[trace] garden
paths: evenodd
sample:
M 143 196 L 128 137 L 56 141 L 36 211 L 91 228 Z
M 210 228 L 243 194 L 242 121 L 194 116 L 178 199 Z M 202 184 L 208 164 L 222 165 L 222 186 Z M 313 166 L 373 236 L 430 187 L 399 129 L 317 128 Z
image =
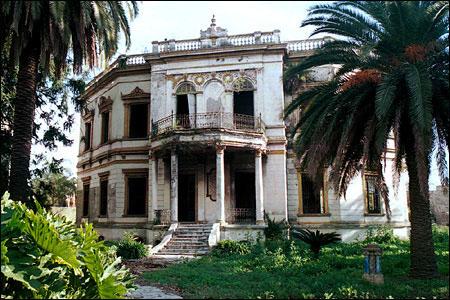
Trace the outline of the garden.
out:
M 408 277 L 410 260 L 409 253 L 409 242 L 396 238 L 389 227 L 370 228 L 367 237 L 363 240 L 347 244 L 338 242 L 321 248 L 319 258 L 315 257 L 308 244 L 294 237 L 290 239 L 268 239 L 264 242 L 260 239 L 255 240 L 249 239 L 244 242 L 222 241 L 210 255 L 155 271 L 142 274 L 140 279 L 152 283 L 157 283 L 168 288 L 174 288 L 185 298 L 234 298 L 238 299 L 279 298 L 324 298 L 328 299 L 381 298 L 413 298 L 449 298 L 449 229 L 445 226 L 433 226 L 433 235 L 437 261 L 441 275 L 441 279 L 425 280 L 415 280 Z M 364 260 L 362 247 L 374 242 L 383 249 L 382 267 L 385 283 L 380 285 L 369 282 L 362 278 L 364 271 Z

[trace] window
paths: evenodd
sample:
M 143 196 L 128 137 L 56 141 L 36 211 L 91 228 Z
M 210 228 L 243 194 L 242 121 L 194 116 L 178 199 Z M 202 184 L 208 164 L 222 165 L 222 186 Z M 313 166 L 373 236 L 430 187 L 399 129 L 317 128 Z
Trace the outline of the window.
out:
M 377 185 L 376 184 L 376 176 L 372 175 L 369 175 L 365 174 L 364 176 L 365 180 L 365 194 L 366 208 L 366 212 L 369 214 L 381 214 L 380 196 L 381 194 L 379 189 Z
M 86 122 L 85 125 L 85 134 L 84 139 L 85 137 L 84 144 L 85 142 L 85 147 L 84 151 L 90 150 L 91 148 L 91 137 L 92 123 L 90 122 Z
M 238 114 L 245 115 L 254 116 L 254 88 L 252 84 L 249 80 L 243 78 L 239 78 L 234 81 L 232 86 L 233 90 L 233 108 L 234 114 Z
M 129 105 L 129 138 L 146 138 L 148 134 L 148 103 L 141 103 L 139 104 L 133 104 Z
M 109 139 L 109 126 L 110 112 L 108 111 L 101 113 L 102 125 L 101 138 L 101 142 L 102 144 L 106 143 Z
M 324 179 L 319 187 L 317 186 L 309 176 L 305 173 L 297 172 L 298 177 L 299 199 L 299 214 L 328 214 L 328 204 L 327 193 L 326 176 L 324 173 Z
M 84 184 L 83 187 L 83 211 L 82 216 L 84 217 L 88 217 L 89 213 L 89 191 L 90 185 L 88 184 Z
M 100 210 L 99 215 L 102 216 L 107 216 L 107 212 L 108 192 L 108 180 L 106 179 L 101 179 L 100 184 Z
M 147 181 L 147 177 L 127 177 L 127 196 L 126 215 L 135 216 L 142 215 L 146 215 Z

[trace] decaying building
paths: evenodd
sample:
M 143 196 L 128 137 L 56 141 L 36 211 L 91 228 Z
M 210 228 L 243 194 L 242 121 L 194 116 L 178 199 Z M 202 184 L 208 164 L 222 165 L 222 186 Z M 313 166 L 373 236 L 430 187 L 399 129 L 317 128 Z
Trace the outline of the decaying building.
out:
M 246 235 L 262 231 L 265 225 L 264 212 L 277 220 L 288 219 L 292 226 L 340 232 L 345 242 L 362 235 L 368 226 L 387 223 L 384 204 L 369 171 L 354 180 L 348 190 L 346 199 L 340 198 L 327 187 L 327 176 L 325 171 L 323 186 L 315 189 L 307 176 L 299 171 L 298 161 L 288 142 L 287 128 L 297 121 L 296 116 L 285 122 L 282 117 L 283 108 L 293 98 L 284 93 L 282 75 L 284 66 L 308 56 L 325 42 L 327 38 L 282 42 L 279 31 L 234 35 L 228 35 L 227 30 L 217 27 L 213 18 L 210 27 L 200 33 L 200 38 L 189 40 L 169 40 L 152 43 L 152 52 L 137 55 L 121 56 L 106 70 L 89 83 L 85 94 L 89 100 L 82 114 L 80 151 L 78 161 L 77 223 L 86 220 L 93 223 L 96 230 L 107 239 L 121 239 L 124 231 L 135 230 L 149 245 L 162 238 L 170 224 L 196 223 L 201 224 L 213 224 L 216 239 L 244 239 Z M 393 192 L 389 152 L 388 151 L 386 177 L 390 189 L 392 217 L 390 224 L 398 235 L 406 236 L 409 225 L 404 177 L 397 193 Z M 301 85 L 299 92 L 321 81 L 328 80 L 335 74 L 337 66 L 314 69 L 309 82 Z

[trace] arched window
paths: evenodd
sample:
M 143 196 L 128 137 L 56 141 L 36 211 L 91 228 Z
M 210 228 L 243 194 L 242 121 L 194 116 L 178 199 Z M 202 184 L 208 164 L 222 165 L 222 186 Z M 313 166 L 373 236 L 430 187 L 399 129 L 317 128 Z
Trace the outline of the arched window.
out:
M 233 82 L 232 86 L 232 90 L 236 92 L 247 91 L 253 91 L 254 89 L 254 87 L 250 80 L 243 78 L 238 78 Z
M 194 85 L 190 83 L 186 82 L 184 83 L 183 83 L 177 88 L 176 93 L 178 95 L 194 94 L 196 91 Z
M 196 99 L 195 94 L 196 90 L 193 84 L 186 82 L 184 82 L 177 88 L 176 93 L 177 100 L 176 107 L 177 121 L 178 125 L 182 127 L 187 128 L 191 126 L 191 121 L 192 115 L 196 113 Z

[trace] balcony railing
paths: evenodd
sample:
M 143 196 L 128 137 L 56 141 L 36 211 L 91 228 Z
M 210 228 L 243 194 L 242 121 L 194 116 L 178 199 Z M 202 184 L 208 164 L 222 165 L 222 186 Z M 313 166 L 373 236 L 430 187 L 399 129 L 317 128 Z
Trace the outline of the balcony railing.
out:
M 245 208 L 231 208 L 233 209 L 228 209 L 227 217 L 226 218 L 226 222 L 231 224 L 242 223 L 254 223 L 256 220 L 256 211 L 255 209 Z
M 210 112 L 208 113 L 186 114 L 172 114 L 169 116 L 152 123 L 152 137 L 153 137 L 176 130 L 208 129 L 230 129 L 244 131 L 248 132 L 265 133 L 265 125 L 262 120 L 261 115 L 257 117 L 246 115 L 221 112 Z

